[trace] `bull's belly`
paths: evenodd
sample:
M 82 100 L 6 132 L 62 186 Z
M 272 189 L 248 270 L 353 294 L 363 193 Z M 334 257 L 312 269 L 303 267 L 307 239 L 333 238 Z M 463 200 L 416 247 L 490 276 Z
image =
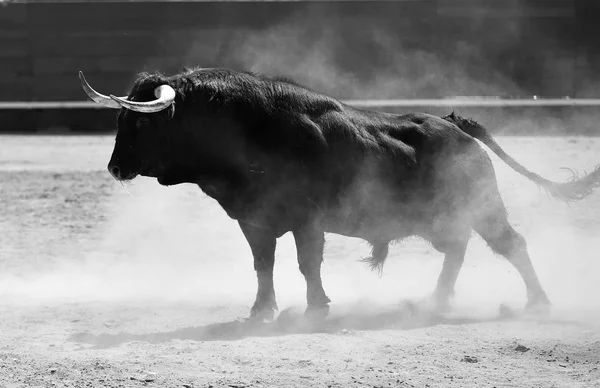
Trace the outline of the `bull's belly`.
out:
M 394 186 L 392 181 L 388 182 L 381 179 L 357 177 L 351 186 L 340 188 L 326 200 L 320 202 L 319 209 L 324 210 L 326 232 L 361 238 L 371 241 L 382 240 L 393 240 L 417 234 L 430 219 L 432 208 L 430 201 L 431 191 L 416 185 L 411 185 L 407 188 L 402 186 Z
M 399 211 L 375 212 L 369 212 L 363 209 L 353 209 L 349 211 L 338 210 L 329 214 L 324 221 L 325 231 L 350 237 L 355 237 L 362 238 L 369 241 L 386 240 L 393 240 L 417 234 L 423 228 L 422 223 L 425 221 L 423 217 L 418 221 Z

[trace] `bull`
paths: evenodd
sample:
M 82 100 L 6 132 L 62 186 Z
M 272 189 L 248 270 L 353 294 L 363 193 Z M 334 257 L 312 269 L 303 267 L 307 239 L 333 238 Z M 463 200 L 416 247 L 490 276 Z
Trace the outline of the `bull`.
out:
M 392 114 L 354 108 L 330 97 L 305 88 L 287 79 L 217 68 L 196 68 L 171 76 L 154 73 L 140 73 L 127 97 L 104 95 L 95 91 L 80 72 L 81 86 L 91 99 L 109 108 L 119 109 L 116 139 L 108 170 L 117 181 L 127 181 L 139 176 L 152 177 L 165 186 L 192 183 L 219 203 L 229 217 L 237 221 L 251 249 L 259 287 L 249 316 L 258 319 L 273 319 L 278 308 L 274 289 L 273 272 L 277 239 L 288 232 L 292 233 L 296 244 L 299 269 L 306 281 L 306 314 L 327 315 L 330 302 L 322 284 L 321 269 L 326 232 L 365 239 L 373 249 L 368 261 L 373 268 L 381 269 L 388 253 L 389 243 L 418 235 L 446 256 L 432 298 L 440 309 L 448 309 L 472 230 L 478 233 L 496 253 L 505 257 L 517 270 L 525 284 L 527 295 L 526 308 L 547 310 L 551 304 L 530 260 L 525 239 L 509 223 L 490 157 L 475 139 L 480 140 L 514 170 L 543 188 L 558 200 L 579 201 L 600 185 L 600 168 L 582 177 L 563 183 L 552 182 L 530 171 L 506 154 L 482 125 L 453 113 L 443 117 L 420 113 Z

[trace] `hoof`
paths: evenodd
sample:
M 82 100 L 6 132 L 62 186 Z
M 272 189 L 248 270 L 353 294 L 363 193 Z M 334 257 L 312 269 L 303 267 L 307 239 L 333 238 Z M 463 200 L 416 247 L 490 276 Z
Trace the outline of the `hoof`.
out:
M 433 313 L 442 314 L 450 313 L 452 310 L 452 306 L 450 302 L 450 297 L 434 294 L 429 297 L 425 299 L 423 306 L 426 310 L 428 310 Z
M 525 312 L 529 315 L 537 316 L 540 317 L 544 317 L 550 315 L 551 309 L 551 303 L 548 301 L 542 302 L 536 301 L 538 302 L 528 302 L 525 308 Z
M 503 319 L 513 319 L 517 317 L 517 312 L 506 304 L 500 304 L 498 311 L 498 318 Z
M 525 307 L 526 312 L 531 315 L 542 315 L 544 316 L 549 314 L 551 307 L 551 303 L 549 299 L 545 293 L 542 292 L 534 296 L 530 295 L 527 303 Z
M 450 300 L 436 300 L 434 303 L 433 307 L 433 311 L 440 314 L 444 314 L 449 313 L 452 311 L 452 307 L 449 301 Z
M 306 310 L 305 313 L 305 317 L 311 320 L 322 320 L 326 318 L 328 316 L 329 312 L 329 305 L 311 306 L 309 305 Z
M 253 308 L 251 311 L 250 316 L 248 319 L 251 321 L 261 322 L 265 322 L 265 321 L 269 322 L 273 321 L 275 317 L 276 309 L 272 308 L 268 308 L 256 309 Z

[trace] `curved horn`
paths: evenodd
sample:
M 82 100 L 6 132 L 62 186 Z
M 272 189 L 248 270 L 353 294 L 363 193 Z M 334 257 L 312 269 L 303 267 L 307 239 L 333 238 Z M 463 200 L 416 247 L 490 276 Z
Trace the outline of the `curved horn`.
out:
M 79 76 L 83 90 L 84 90 L 90 99 L 101 105 L 108 107 L 109 108 L 118 109 L 122 108 L 120 104 L 109 97 L 110 96 L 103 95 L 97 92 L 89 85 L 84 76 L 82 71 L 79 71 Z
M 176 96 L 175 90 L 170 85 L 162 85 L 155 88 L 154 93 L 157 98 L 152 101 L 144 102 L 130 101 L 125 98 L 120 98 L 110 94 L 110 98 L 125 108 L 138 112 L 145 113 L 152 113 L 161 111 L 167 108 L 173 104 Z

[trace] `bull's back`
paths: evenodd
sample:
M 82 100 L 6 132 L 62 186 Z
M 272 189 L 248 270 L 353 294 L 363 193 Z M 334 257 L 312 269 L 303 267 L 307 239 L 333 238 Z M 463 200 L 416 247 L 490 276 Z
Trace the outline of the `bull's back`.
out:
M 455 125 L 437 116 L 424 113 L 412 113 L 400 115 L 356 109 L 350 109 L 341 115 L 340 121 L 350 135 L 345 137 L 343 148 L 354 149 L 354 154 L 364 156 L 365 160 L 374 159 L 380 160 L 382 168 L 393 166 L 397 173 L 401 172 L 408 175 L 413 174 L 423 174 L 432 169 L 438 169 L 448 162 L 457 158 L 473 158 L 477 160 L 487 158 L 487 154 L 479 145 L 474 138 L 464 132 Z M 331 145 L 339 142 L 341 138 L 325 134 Z
M 338 121 L 348 120 L 346 130 L 353 133 L 345 138 L 328 138 L 333 149 L 344 149 L 346 154 L 355 156 L 350 159 L 333 154 L 338 163 L 345 166 L 336 174 L 338 180 L 343 179 L 344 183 L 338 187 L 337 199 L 339 208 L 335 211 L 352 222 L 354 226 L 367 230 L 377 224 L 401 223 L 405 225 L 432 222 L 437 214 L 449 211 L 450 207 L 461 208 L 469 206 L 470 200 L 481 192 L 482 182 L 487 186 L 495 183 L 493 168 L 488 155 L 473 138 L 452 124 L 436 116 L 419 113 L 415 114 L 397 115 L 355 110 Z

